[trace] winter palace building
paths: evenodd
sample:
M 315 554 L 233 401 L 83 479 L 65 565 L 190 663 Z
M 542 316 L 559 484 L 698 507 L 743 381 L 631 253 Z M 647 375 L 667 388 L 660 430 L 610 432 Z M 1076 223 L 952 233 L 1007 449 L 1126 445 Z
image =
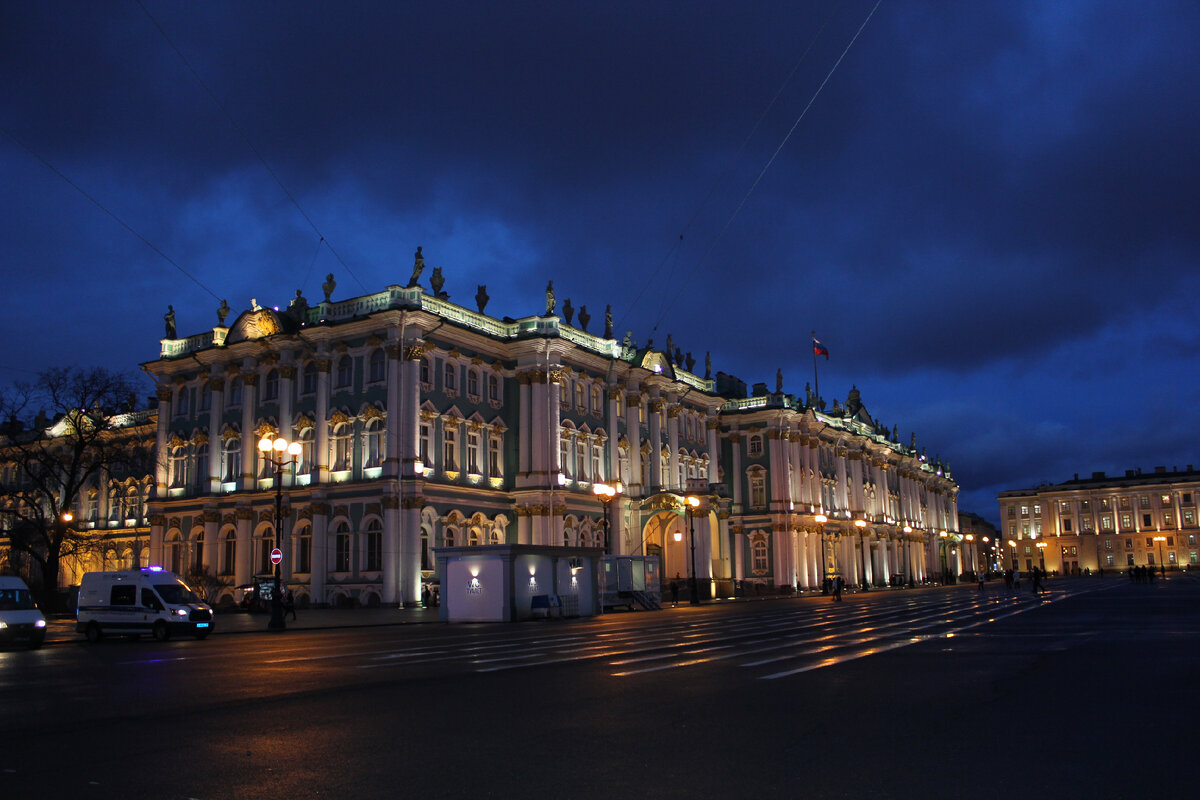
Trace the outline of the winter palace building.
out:
M 200 566 L 234 587 L 271 572 L 270 552 L 278 545 L 284 554 L 282 573 L 302 604 L 415 604 L 436 573 L 436 548 L 501 543 L 594 547 L 613 554 L 660 555 L 665 578 L 690 576 L 693 536 L 695 572 L 706 595 L 819 588 L 823 575 L 841 574 L 849 585 L 918 580 L 975 563 L 959 546 L 956 485 L 945 468 L 902 443 L 868 415 L 856 392 L 829 410 L 811 395 L 803 401 L 760 384 L 750 396 L 742 382 L 724 373 L 697 375 L 691 355 L 616 340 L 607 313 L 604 335 L 588 334 L 586 308 L 574 326 L 568 300 L 560 317 L 550 289 L 545 314 L 516 320 L 488 317 L 484 286 L 475 311 L 450 302 L 437 285 L 429 292 L 416 283 L 423 265 L 419 255 L 410 285 L 334 302 L 331 275 L 322 302 L 311 306 L 299 295 L 284 312 L 255 305 L 226 326 L 224 302 L 215 328 L 189 337 L 162 339 L 160 359 L 142 365 L 157 383 L 157 472 L 146 508 L 147 550 L 137 558 L 183 573 Z M 275 541 L 275 469 L 260 456 L 257 444 L 265 435 L 297 441 L 301 452 L 282 479 L 283 538 Z

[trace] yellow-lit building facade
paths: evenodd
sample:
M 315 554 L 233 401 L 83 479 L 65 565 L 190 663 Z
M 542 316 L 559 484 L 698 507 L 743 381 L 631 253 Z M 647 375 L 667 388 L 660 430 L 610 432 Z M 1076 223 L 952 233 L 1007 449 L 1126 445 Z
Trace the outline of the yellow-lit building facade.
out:
M 1185 470 L 1156 467 L 1152 473 L 1129 469 L 1122 478 L 1099 473 L 1033 489 L 1006 491 L 999 495 L 1002 531 L 1005 541 L 1006 564 L 1028 572 L 1034 565 L 1059 574 L 1078 574 L 1106 570 L 1124 570 L 1137 566 L 1192 568 L 1200 567 L 1200 528 L 1197 524 L 1197 497 L 1200 492 L 1200 473 L 1189 464 Z

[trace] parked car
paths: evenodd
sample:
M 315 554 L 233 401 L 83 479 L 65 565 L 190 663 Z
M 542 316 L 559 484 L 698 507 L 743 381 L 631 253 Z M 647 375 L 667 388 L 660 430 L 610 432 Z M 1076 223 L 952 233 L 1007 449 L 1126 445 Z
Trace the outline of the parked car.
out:
M 28 587 L 21 578 L 13 576 L 0 576 L 0 645 L 15 643 L 22 643 L 34 648 L 40 647 L 44 642 L 46 633 L 46 622 L 42 613 L 38 608 Z

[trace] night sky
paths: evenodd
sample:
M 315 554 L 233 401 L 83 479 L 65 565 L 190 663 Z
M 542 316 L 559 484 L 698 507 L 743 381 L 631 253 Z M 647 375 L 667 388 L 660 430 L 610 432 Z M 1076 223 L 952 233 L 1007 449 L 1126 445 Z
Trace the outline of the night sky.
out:
M 996 493 L 1103 470 L 1200 465 L 1200 330 L 1195 309 L 1200 289 L 1200 3 L 1085 0 L 759 2 L 281 3 L 51 0 L 0 4 L 0 265 L 6 278 L 0 382 L 27 379 L 45 366 L 94 365 L 128 371 L 157 357 L 168 303 L 175 307 L 180 337 L 212 328 L 222 298 L 239 314 L 252 300 L 284 307 L 298 288 L 314 304 L 328 272 L 336 278 L 335 301 L 407 282 L 418 244 L 429 268 L 442 266 L 451 300 L 473 309 L 476 286 L 486 283 L 493 317 L 540 315 L 547 281 L 553 278 L 559 304 L 587 305 L 599 333 L 611 303 L 618 336 L 667 341 L 752 384 L 784 375 L 784 390 L 801 395 L 813 375 L 811 330 L 831 351 L 819 366 L 820 392 L 830 404 L 857 385 L 869 413 L 947 462 L 962 488 L 960 507 L 997 520 Z

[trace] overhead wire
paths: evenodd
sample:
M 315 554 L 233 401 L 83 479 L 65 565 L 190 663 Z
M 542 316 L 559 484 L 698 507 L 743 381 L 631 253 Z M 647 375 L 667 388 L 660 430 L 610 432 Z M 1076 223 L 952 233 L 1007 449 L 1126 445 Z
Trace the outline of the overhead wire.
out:
M 140 0 L 134 0 L 201 87 L 239 135 L 291 203 L 319 237 L 319 244 L 323 243 L 357 283 L 365 294 L 369 291 L 356 274 L 332 246 L 309 215 L 301 206 L 296 198 L 288 189 L 251 140 L 246 132 L 236 121 L 169 36 L 165 30 L 143 4 Z
M 27 152 L 106 214 L 198 286 L 217 300 L 222 300 L 213 291 L 196 277 L 167 255 L 144 236 L 52 164 L 45 158 L 18 139 L 6 129 L 0 128 L 1 132 L 9 139 Z
M 759 172 L 741 200 L 720 230 L 713 238 L 700 258 L 696 263 L 697 267 L 706 261 L 729 228 L 793 134 L 805 117 L 867 25 L 882 2 L 878 0 L 826 74 L 824 78 L 765 164 Z M 680 286 L 672 300 L 665 305 L 654 325 L 654 331 L 682 294 L 686 284 Z

